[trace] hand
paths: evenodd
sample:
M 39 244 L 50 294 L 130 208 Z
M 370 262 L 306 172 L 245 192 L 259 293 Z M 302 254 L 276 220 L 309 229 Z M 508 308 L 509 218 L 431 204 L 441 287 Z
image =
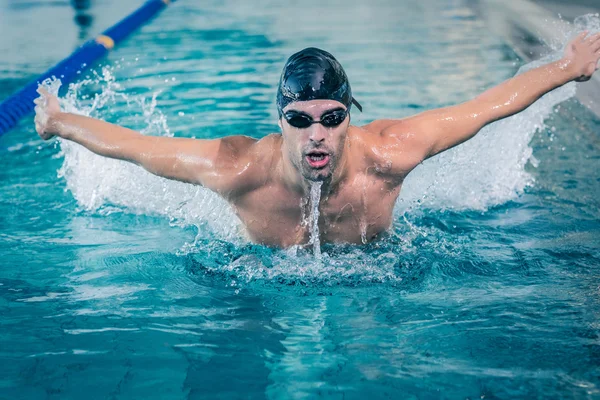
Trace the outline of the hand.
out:
M 51 94 L 46 90 L 40 86 L 37 91 L 41 95 L 33 101 L 36 105 L 35 109 L 35 127 L 38 134 L 43 140 L 49 140 L 58 133 L 54 123 L 55 119 L 61 112 L 60 106 L 57 97 Z
M 567 63 L 564 65 L 573 72 L 575 82 L 581 82 L 589 80 L 598 68 L 598 62 L 600 58 L 600 32 L 587 37 L 589 31 L 585 31 L 580 34 L 568 44 L 565 50 L 563 60 Z

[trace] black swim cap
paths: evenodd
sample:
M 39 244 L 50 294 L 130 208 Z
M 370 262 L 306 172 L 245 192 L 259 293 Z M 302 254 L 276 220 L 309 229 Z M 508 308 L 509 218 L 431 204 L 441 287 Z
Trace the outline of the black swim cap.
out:
M 352 96 L 351 88 L 346 74 L 339 62 L 329 53 L 323 50 L 311 47 L 300 51 L 294 54 L 287 60 L 280 79 L 277 97 L 277 105 L 280 118 L 284 107 L 293 102 L 320 99 L 328 99 L 338 101 L 346 106 L 348 111 L 353 103 L 362 112 L 362 107 Z

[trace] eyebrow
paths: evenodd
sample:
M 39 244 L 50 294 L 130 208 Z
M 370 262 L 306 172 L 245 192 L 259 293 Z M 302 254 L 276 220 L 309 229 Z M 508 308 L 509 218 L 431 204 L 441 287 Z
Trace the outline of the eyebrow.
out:
M 337 107 L 337 108 L 328 109 L 321 114 L 321 118 L 324 115 L 332 113 L 336 111 L 345 111 L 347 110 L 341 107 Z M 285 111 L 284 114 L 290 113 L 299 114 L 307 116 L 311 118 L 313 118 L 311 115 L 303 111 L 295 110 L 292 109 L 292 110 Z

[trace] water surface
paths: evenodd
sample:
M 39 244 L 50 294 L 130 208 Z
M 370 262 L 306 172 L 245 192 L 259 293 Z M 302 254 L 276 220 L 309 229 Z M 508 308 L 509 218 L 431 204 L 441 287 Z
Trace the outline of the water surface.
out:
M 224 202 L 204 189 L 159 179 L 132 165 L 96 157 L 75 144 L 39 141 L 29 118 L 0 140 L 0 266 L 0 397 L 15 398 L 314 398 L 596 398 L 600 381 L 599 299 L 599 121 L 572 99 L 574 85 L 552 93 L 522 114 L 489 127 L 469 143 L 423 164 L 408 178 L 396 210 L 392 230 L 383 240 L 364 246 L 322 245 L 320 260 L 304 249 L 276 250 L 248 243 L 240 232 L 240 223 Z M 364 113 L 352 113 L 353 123 L 362 124 L 378 118 L 401 117 L 467 100 L 516 73 L 521 63 L 501 39 L 493 36 L 463 1 L 428 0 L 419 4 L 379 0 L 351 7 L 346 2 L 246 3 L 237 1 L 177 2 L 69 88 L 61 87 L 64 107 L 152 134 L 207 138 L 238 134 L 260 137 L 276 131 L 275 87 L 286 56 L 306 46 L 319 46 L 335 54 L 345 67 Z M 42 29 L 19 39 L 28 50 L 8 56 L 0 60 L 0 99 L 60 58 Z M 116 12 L 103 11 L 96 2 L 94 30 Z M 6 4 L 0 7 L 8 22 L 24 11 Z M 42 14 L 31 21 L 56 23 Z

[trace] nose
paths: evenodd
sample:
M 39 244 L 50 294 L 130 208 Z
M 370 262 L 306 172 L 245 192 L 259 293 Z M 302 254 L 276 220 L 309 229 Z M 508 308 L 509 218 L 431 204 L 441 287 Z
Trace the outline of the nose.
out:
M 311 142 L 322 143 L 326 138 L 328 134 L 328 132 L 326 128 L 320 124 L 316 123 L 318 124 L 314 124 L 310 127 L 309 138 Z

